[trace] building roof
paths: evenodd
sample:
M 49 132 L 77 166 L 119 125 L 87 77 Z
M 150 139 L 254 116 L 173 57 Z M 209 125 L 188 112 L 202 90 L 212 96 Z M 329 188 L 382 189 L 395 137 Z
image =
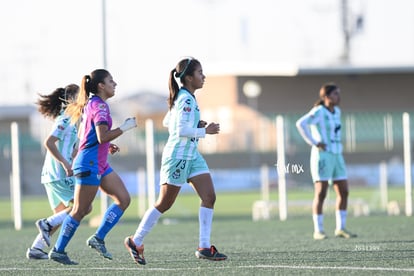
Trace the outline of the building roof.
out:
M 13 119 L 26 118 L 30 117 L 30 115 L 37 111 L 35 106 L 31 105 L 3 105 L 1 106 L 0 107 L 0 120 L 7 119 Z
M 252 62 L 239 62 L 235 63 L 217 62 L 213 62 L 204 67 L 208 70 L 205 70 L 208 75 L 222 75 L 245 76 L 287 76 L 285 77 L 293 76 L 306 75 L 337 74 L 341 75 L 356 74 L 387 74 L 410 73 L 414 73 L 414 66 L 363 66 L 343 65 L 313 66 L 303 66 L 287 63 L 280 63 L 268 62 L 264 63 Z

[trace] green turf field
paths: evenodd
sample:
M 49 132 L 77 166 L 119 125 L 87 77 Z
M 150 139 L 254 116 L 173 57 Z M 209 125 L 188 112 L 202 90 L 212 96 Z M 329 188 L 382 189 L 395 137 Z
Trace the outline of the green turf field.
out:
M 384 213 L 376 212 L 368 216 L 355 217 L 351 215 L 348 220 L 348 228 L 359 235 L 356 239 L 347 240 L 333 238 L 335 220 L 331 210 L 326 213 L 325 229 L 330 237 L 323 241 L 313 241 L 312 236 L 312 222 L 309 214 L 291 214 L 286 221 L 280 222 L 277 217 L 266 221 L 251 221 L 251 204 L 260 196 L 256 193 L 244 193 L 240 194 L 218 194 L 218 199 L 213 227 L 212 240 L 219 250 L 228 255 L 229 259 L 221 262 L 214 262 L 196 259 L 194 255 L 198 239 L 198 223 L 196 215 L 198 199 L 192 195 L 182 195 L 171 210 L 164 215 L 145 241 L 147 265 L 139 267 L 135 265 L 123 245 L 123 239 L 134 232 L 139 221 L 137 217 L 137 207 L 135 199 L 118 226 L 109 234 L 106 240 L 107 247 L 114 257 L 112 261 L 103 259 L 85 244 L 86 240 L 95 230 L 88 226 L 88 220 L 99 212 L 99 202 L 94 203 L 95 211 L 85 219 L 67 248 L 69 256 L 81 264 L 74 266 L 64 266 L 51 261 L 34 261 L 25 259 L 25 253 L 37 233 L 33 223 L 39 217 L 46 216 L 50 213 L 45 197 L 25 199 L 23 207 L 23 230 L 15 231 L 10 216 L 9 202 L 4 199 L 0 202 L 2 213 L 0 219 L 0 275 L 289 275 L 293 274 L 312 275 L 414 275 L 414 218 L 403 215 L 389 217 Z M 372 193 L 359 191 L 359 196 L 367 195 L 366 201 L 374 202 Z M 294 195 L 299 199 L 310 194 Z M 395 196 L 400 200 L 403 196 L 398 192 Z

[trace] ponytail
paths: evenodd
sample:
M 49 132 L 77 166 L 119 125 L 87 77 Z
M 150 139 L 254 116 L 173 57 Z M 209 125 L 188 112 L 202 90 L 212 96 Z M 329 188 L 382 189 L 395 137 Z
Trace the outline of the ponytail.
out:
M 177 72 L 175 68 L 172 70 L 171 71 L 169 77 L 169 93 L 168 104 L 170 111 L 174 104 L 174 103 L 177 97 L 179 89 L 179 86 L 175 79 L 175 76 Z
M 43 115 L 52 119 L 54 119 L 59 115 L 62 108 L 62 102 L 61 97 L 63 96 L 65 89 L 63 88 L 57 88 L 51 93 L 47 95 L 42 94 L 38 94 L 39 98 L 36 103 L 38 106 L 38 111 Z
M 324 100 L 319 99 L 314 103 L 314 107 L 315 106 L 323 105 L 324 104 Z
M 91 78 L 89 75 L 86 75 L 82 78 L 80 90 L 76 100 L 68 105 L 66 108 L 65 113 L 66 114 L 71 117 L 71 124 L 76 124 L 80 118 L 82 114 L 84 108 L 89 98 L 89 93 L 87 88 Z

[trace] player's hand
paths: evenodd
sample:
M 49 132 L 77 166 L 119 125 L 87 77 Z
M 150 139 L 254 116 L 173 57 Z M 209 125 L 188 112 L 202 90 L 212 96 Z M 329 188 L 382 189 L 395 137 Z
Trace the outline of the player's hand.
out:
M 109 153 L 113 155 L 114 154 L 118 152 L 120 152 L 120 148 L 116 145 L 111 143 L 109 147 Z
M 73 171 L 71 167 L 71 166 L 72 165 L 67 162 L 66 161 L 63 165 L 64 169 L 66 173 L 67 177 L 69 177 L 73 176 Z
M 316 146 L 319 150 L 324 151 L 326 150 L 326 144 L 321 142 L 319 142 Z
M 207 122 L 202 120 L 200 120 L 197 127 L 200 128 L 205 128 L 207 126 Z
M 124 122 L 119 128 L 120 128 L 122 132 L 124 132 L 131 129 L 136 127 L 137 125 L 135 117 L 131 118 L 127 118 Z
M 209 124 L 206 128 L 206 133 L 209 134 L 218 134 L 220 130 L 220 125 L 213 122 Z

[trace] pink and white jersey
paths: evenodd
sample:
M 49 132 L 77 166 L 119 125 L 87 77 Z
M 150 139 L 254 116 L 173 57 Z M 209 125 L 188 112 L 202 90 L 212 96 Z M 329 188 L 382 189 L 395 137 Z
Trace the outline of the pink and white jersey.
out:
M 110 130 L 112 126 L 112 120 L 109 107 L 107 103 L 97 96 L 92 96 L 89 100 L 83 111 L 83 113 L 79 129 L 79 135 L 80 141 L 78 153 L 75 159 L 73 167 L 74 169 L 85 168 L 85 171 L 90 170 L 101 175 L 109 166 L 107 161 L 110 142 L 99 144 L 96 131 L 96 126 L 101 125 L 107 125 Z

